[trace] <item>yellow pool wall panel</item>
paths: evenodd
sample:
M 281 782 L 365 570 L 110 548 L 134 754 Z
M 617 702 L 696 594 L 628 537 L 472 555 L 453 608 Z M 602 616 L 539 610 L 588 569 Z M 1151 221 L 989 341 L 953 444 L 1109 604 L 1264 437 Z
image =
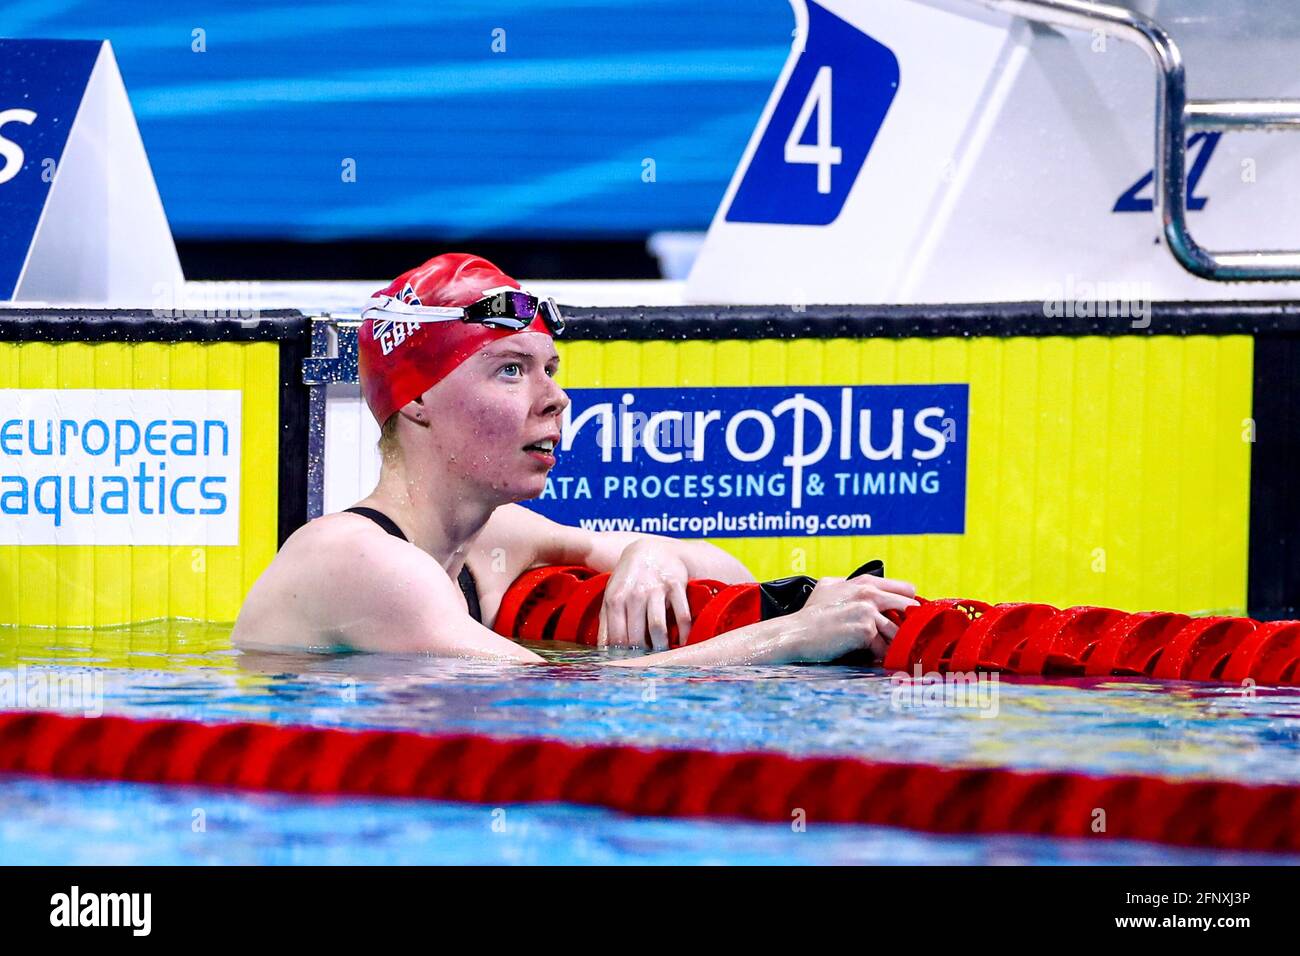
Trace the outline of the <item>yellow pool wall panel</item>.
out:
M 1091 603 L 1133 611 L 1150 609 L 1243 615 L 1247 599 L 1253 339 L 1248 335 L 977 337 L 559 343 L 564 387 L 663 387 L 968 383 L 970 391 L 965 534 L 710 539 L 746 563 L 760 581 L 802 572 L 817 576 L 847 573 L 870 558 L 883 557 L 888 574 L 913 581 L 925 597 L 962 596 L 993 602 L 1036 601 L 1062 606 Z
M 677 387 L 769 385 L 966 384 L 969 388 L 965 534 L 711 539 L 746 563 L 760 581 L 794 573 L 843 574 L 871 558 L 883 557 L 889 574 L 915 582 L 923 595 L 1209 613 L 1246 613 L 1253 340 L 1248 335 L 1122 336 L 559 342 L 565 387 Z M 242 394 L 239 541 L 238 546 L 0 545 L 0 623 L 40 626 L 108 626 L 166 617 L 232 622 L 247 591 L 275 554 L 277 541 L 279 355 L 277 343 L 0 343 L 0 388 L 160 388 L 239 389 Z
M 276 342 L 224 343 L 0 342 L 0 389 L 232 389 L 241 391 L 240 508 L 237 546 L 90 545 L 0 545 L 0 623 L 33 626 L 99 627 L 166 618 L 233 621 L 248 589 L 277 552 L 279 448 L 279 346 Z

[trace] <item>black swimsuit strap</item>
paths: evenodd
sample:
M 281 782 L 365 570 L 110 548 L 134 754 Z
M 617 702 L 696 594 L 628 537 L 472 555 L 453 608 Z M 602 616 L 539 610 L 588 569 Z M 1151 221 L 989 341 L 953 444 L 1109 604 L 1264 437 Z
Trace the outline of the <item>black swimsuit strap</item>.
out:
M 463 565 L 458 580 L 466 601 L 470 617 L 481 624 L 483 619 L 475 580 L 467 565 Z
M 458 583 L 465 597 L 470 616 L 475 620 L 482 624 L 482 614 L 475 580 L 467 565 L 463 565 L 458 578 Z M 395 522 L 388 516 L 378 510 L 362 506 L 343 509 L 349 513 L 354 513 L 372 520 L 388 533 L 405 541 L 409 541 Z
M 394 521 L 389 517 L 378 510 L 362 506 L 346 508 L 345 512 L 357 514 L 371 519 L 388 533 L 405 541 L 409 540 Z

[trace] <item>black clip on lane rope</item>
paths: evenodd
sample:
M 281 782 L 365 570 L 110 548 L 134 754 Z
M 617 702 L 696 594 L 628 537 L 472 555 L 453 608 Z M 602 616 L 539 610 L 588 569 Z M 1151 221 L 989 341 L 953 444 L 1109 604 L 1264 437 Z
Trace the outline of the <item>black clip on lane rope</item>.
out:
M 795 613 L 802 608 L 816 585 L 816 579 L 806 575 L 799 575 L 760 583 L 759 588 L 760 593 L 761 621 Z M 831 663 L 844 665 L 869 666 L 877 663 L 875 657 L 869 650 L 855 651 L 836 659 Z M 884 577 L 884 565 L 881 559 L 873 559 L 846 576 L 850 579 L 865 574 Z
M 760 583 L 761 620 L 765 620 L 794 613 L 802 608 L 816 585 L 816 579 L 806 575 L 799 575 Z M 884 578 L 884 565 L 881 559 L 873 559 L 860 567 L 846 577 L 852 579 L 865 573 Z

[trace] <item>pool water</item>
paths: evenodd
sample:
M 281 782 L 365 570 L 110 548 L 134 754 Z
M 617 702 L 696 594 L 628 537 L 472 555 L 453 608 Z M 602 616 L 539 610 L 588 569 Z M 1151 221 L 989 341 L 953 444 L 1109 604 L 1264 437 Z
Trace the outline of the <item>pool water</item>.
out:
M 998 681 L 980 707 L 937 706 L 899 693 L 900 685 L 882 670 L 827 665 L 631 672 L 595 666 L 609 652 L 563 644 L 529 645 L 549 659 L 547 665 L 488 665 L 405 656 L 242 653 L 230 647 L 228 626 L 171 621 L 98 631 L 0 627 L 0 669 L 17 675 L 93 676 L 104 694 L 92 712 L 211 721 L 250 720 L 343 727 L 474 733 L 637 745 L 855 756 L 871 759 L 1227 779 L 1248 782 L 1300 783 L 1300 691 L 1111 679 L 1049 683 L 1009 678 Z M 302 797 L 122 783 L 85 783 L 0 775 L 0 863 L 560 863 L 1298 863 L 1294 857 L 1192 850 L 1110 840 L 938 836 L 882 827 L 809 824 L 800 832 L 788 824 L 647 818 L 568 804 L 495 807 L 425 801 Z

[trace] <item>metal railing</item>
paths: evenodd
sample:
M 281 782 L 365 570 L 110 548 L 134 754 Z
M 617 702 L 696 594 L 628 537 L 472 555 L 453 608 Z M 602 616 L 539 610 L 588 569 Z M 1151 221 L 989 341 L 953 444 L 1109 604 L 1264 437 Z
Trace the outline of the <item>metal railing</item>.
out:
M 1182 54 L 1166 30 L 1151 18 L 1122 7 L 1085 0 L 973 0 L 989 8 L 1035 22 L 1071 29 L 1099 31 L 1145 49 L 1158 71 L 1155 119 L 1154 203 L 1171 253 L 1186 270 L 1200 277 L 1219 281 L 1300 279 L 1300 251 L 1241 251 L 1215 252 L 1202 248 L 1188 232 L 1186 200 L 1187 130 L 1300 130 L 1300 100 L 1269 99 L 1188 101 Z
M 311 520 L 324 514 L 325 438 L 327 387 L 332 384 L 355 384 L 359 381 L 357 335 L 359 320 L 325 315 L 311 317 L 311 356 L 303 360 L 303 383 L 308 389 L 308 404 L 307 519 Z

